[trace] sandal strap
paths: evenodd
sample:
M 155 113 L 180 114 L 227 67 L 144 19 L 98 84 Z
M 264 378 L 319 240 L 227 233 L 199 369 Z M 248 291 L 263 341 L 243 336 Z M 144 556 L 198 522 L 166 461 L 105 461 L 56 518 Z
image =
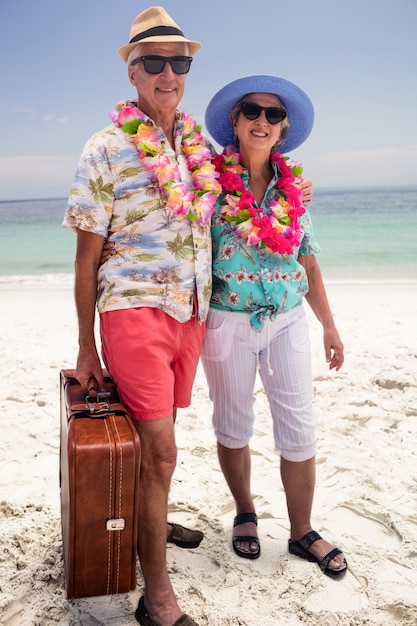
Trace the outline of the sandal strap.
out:
M 256 513 L 252 512 L 244 512 L 246 513 L 242 513 L 235 516 L 233 525 L 234 527 L 238 525 L 246 523 L 251 522 L 257 525 L 257 517 Z
M 246 542 L 255 543 L 260 547 L 260 542 L 258 538 L 259 537 L 251 536 L 243 536 L 237 535 L 239 536 L 233 536 L 233 541 L 234 543 L 238 541 L 242 542 Z
M 341 550 L 337 548 L 335 548 L 329 552 L 319 563 L 320 568 L 324 571 L 328 566 L 328 565 L 333 558 L 339 554 L 343 554 Z
M 323 538 L 315 531 L 311 531 L 305 535 L 300 539 L 298 541 L 299 544 L 306 550 L 315 542 Z

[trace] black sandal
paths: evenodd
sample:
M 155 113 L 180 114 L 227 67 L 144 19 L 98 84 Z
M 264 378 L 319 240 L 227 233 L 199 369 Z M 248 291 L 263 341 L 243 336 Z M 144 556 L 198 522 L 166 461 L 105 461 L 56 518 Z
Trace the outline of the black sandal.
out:
M 253 560 L 259 558 L 261 552 L 260 543 L 258 538 L 254 536 L 240 536 L 234 535 L 232 541 L 232 545 L 235 553 L 240 557 L 249 559 Z M 238 514 L 234 519 L 233 527 L 236 527 L 238 525 L 249 522 L 255 523 L 257 526 L 257 517 L 256 513 L 250 512 L 245 513 Z M 245 542 L 256 543 L 259 549 L 255 552 L 247 552 L 242 550 L 236 546 L 236 542 Z
M 337 569 L 329 568 L 328 566 L 331 560 L 336 556 L 343 553 L 340 549 L 336 548 L 332 550 L 321 560 L 307 549 L 316 541 L 323 538 L 315 531 L 311 531 L 297 541 L 289 538 L 288 549 L 290 553 L 306 560 L 310 562 L 314 562 L 318 564 L 323 573 L 332 578 L 337 579 L 343 577 L 347 570 L 347 562 L 344 558 L 344 567 Z

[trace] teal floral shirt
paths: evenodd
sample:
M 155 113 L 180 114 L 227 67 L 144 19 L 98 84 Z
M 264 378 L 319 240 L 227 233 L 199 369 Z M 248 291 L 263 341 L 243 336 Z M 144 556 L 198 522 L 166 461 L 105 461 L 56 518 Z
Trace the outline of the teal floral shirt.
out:
M 293 255 L 280 255 L 250 246 L 234 232 L 230 224 L 221 217 L 218 212 L 222 202 L 223 194 L 218 199 L 215 213 L 212 219 L 213 269 L 213 290 L 210 305 L 214 308 L 231 311 L 250 313 L 250 324 L 256 330 L 262 330 L 266 318 L 275 319 L 277 315 L 288 311 L 300 305 L 303 297 L 308 291 L 308 282 L 305 269 L 297 260 L 299 254 L 308 255 L 321 251 L 315 238 L 308 209 L 299 219 L 303 234 L 300 246 Z M 264 210 L 268 211 L 269 200 L 273 197 L 279 174 L 276 164 L 272 163 L 274 174 L 261 205 Z M 244 169 L 243 178 L 244 186 L 248 188 L 248 171 Z
M 197 293 L 199 321 L 205 321 L 208 311 L 212 284 L 211 271 L 211 247 L 210 226 L 192 224 L 185 216 L 177 215 L 162 202 L 158 185 L 153 172 L 144 168 L 130 136 L 113 124 L 90 138 L 82 152 L 71 191 L 63 223 L 65 227 L 92 232 L 114 242 L 116 254 L 101 266 L 98 273 L 98 308 L 100 312 L 143 306 L 158 308 L 182 323 L 189 320 L 193 311 L 193 297 Z M 175 128 L 175 152 L 171 147 L 161 128 L 157 127 L 149 120 L 161 140 L 170 159 L 177 159 L 182 179 L 189 181 L 189 176 L 181 146 L 183 123 L 178 112 Z

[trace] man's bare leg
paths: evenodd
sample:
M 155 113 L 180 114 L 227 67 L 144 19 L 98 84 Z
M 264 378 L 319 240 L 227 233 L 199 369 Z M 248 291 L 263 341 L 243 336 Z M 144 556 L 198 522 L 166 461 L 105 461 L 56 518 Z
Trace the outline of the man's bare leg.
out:
M 141 473 L 140 478 L 138 551 L 141 568 L 145 584 L 145 604 L 150 614 L 164 626 L 171 626 L 183 613 L 178 606 L 168 574 L 166 564 L 167 514 L 169 489 L 176 462 L 176 449 L 172 416 L 158 420 L 134 421 L 141 440 Z

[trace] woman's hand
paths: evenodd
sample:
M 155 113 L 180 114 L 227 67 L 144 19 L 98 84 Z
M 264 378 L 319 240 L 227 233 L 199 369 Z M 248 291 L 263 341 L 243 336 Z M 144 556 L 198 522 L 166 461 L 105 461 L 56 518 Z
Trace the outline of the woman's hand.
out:
M 104 264 L 105 262 L 109 260 L 110 257 L 116 254 L 116 252 L 115 245 L 113 241 L 109 241 L 107 240 L 104 244 L 102 250 L 100 261 L 100 266 Z
M 344 346 L 336 329 L 333 325 L 332 327 L 324 329 L 323 339 L 326 361 L 329 365 L 329 370 L 335 369 L 337 372 L 341 368 L 344 362 Z
M 300 186 L 303 192 L 303 205 L 307 206 L 311 205 L 312 201 L 313 193 L 313 184 L 311 180 L 307 178 L 303 178 L 301 182 Z

